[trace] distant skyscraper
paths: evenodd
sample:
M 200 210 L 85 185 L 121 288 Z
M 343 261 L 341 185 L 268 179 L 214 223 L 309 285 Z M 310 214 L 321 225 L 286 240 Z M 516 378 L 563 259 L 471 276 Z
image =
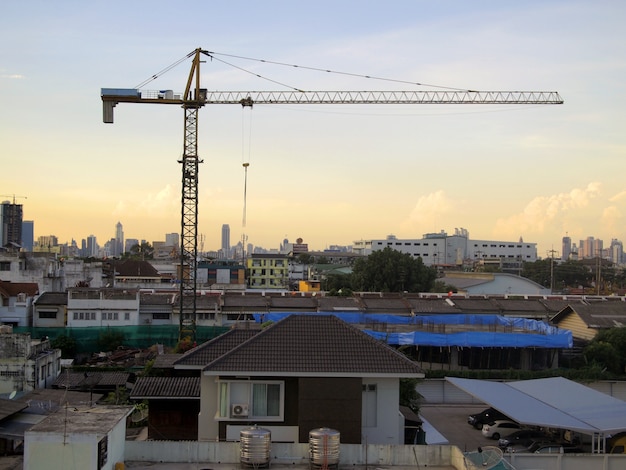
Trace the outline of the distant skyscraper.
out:
M 111 254 L 114 256 L 118 256 L 122 255 L 124 247 L 124 235 L 122 223 L 118 221 L 116 225 L 115 235 L 114 252 Z
M 223 223 L 222 228 L 221 249 L 226 253 L 228 253 L 230 249 L 230 229 L 229 224 L 224 224 Z
M 572 244 L 571 239 L 569 236 L 564 236 L 562 239 L 562 254 L 561 259 L 565 261 L 569 259 L 572 248 Z
M 91 235 L 87 238 L 87 242 L 86 251 L 87 251 L 86 256 L 91 257 L 97 257 L 98 255 L 99 248 L 97 244 L 97 240 L 95 235 Z
M 0 246 L 6 246 L 10 244 L 21 246 L 22 240 L 22 226 L 23 206 L 20 204 L 15 204 L 5 200 L 0 206 Z
M 22 246 L 25 251 L 32 252 L 34 244 L 34 221 L 22 221 Z

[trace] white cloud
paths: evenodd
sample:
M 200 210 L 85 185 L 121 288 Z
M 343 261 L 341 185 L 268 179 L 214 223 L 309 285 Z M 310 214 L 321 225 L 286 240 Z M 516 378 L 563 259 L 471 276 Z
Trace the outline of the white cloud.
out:
M 529 234 L 543 233 L 548 228 L 559 226 L 561 221 L 565 220 L 573 211 L 578 211 L 588 206 L 592 200 L 600 195 L 601 184 L 597 182 L 591 182 L 584 188 L 575 188 L 567 193 L 561 193 L 548 196 L 542 196 L 532 199 L 526 206 L 521 213 L 497 220 L 494 230 L 495 235 L 506 238 L 520 233 Z
M 439 190 L 419 198 L 409 216 L 407 220 L 403 222 L 403 229 L 412 231 L 418 228 L 425 229 L 438 226 L 444 218 L 453 213 L 453 211 L 458 211 L 458 204 L 448 198 L 443 190 Z

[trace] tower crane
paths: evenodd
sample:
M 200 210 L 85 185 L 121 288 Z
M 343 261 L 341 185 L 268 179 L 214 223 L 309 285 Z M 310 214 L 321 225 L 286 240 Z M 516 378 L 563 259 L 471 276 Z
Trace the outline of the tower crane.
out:
M 198 235 L 197 231 L 198 213 L 198 173 L 200 161 L 198 154 L 198 112 L 204 105 L 236 104 L 241 106 L 291 104 L 307 104 L 312 105 L 335 104 L 533 104 L 563 104 L 562 98 L 555 91 L 474 91 L 468 90 L 426 91 L 209 91 L 200 85 L 200 66 L 202 56 L 213 58 L 211 51 L 198 48 L 186 55 L 193 60 L 184 93 L 179 96 L 168 90 L 164 92 L 142 91 L 137 88 L 101 88 L 104 123 L 114 123 L 114 107 L 120 103 L 166 104 L 182 106 L 184 112 L 184 139 L 182 159 L 178 162 L 182 164 L 180 263 L 179 274 L 180 287 L 179 296 L 179 341 L 189 337 L 192 343 L 196 340 L 196 285 Z

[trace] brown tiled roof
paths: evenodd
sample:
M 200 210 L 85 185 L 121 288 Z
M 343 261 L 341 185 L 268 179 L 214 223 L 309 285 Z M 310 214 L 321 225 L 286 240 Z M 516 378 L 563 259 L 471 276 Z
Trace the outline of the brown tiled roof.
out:
M 503 315 L 512 315 L 517 314 L 527 316 L 531 315 L 544 317 L 549 313 L 544 304 L 537 299 L 505 299 L 501 298 L 499 299 L 495 299 L 495 303 L 499 306 Z
M 208 365 L 204 370 L 213 373 L 238 373 L 267 376 L 272 375 L 327 376 L 340 374 L 344 376 L 362 376 L 366 375 L 415 377 L 423 373 L 419 366 L 391 347 L 362 332 L 333 315 L 293 314 L 266 328 L 242 344 Z
M 268 301 L 265 296 L 260 295 L 253 295 L 245 294 L 247 295 L 235 294 L 225 294 L 223 297 L 223 310 L 252 309 L 258 309 L 261 311 L 267 311 L 268 307 Z
M 28 404 L 21 403 L 8 399 L 0 398 L 0 421 L 28 407 Z
M 259 329 L 232 329 L 188 351 L 174 361 L 174 367 L 179 366 L 195 366 L 192 368 L 200 368 L 205 366 L 247 340 L 259 332 Z
M 31 297 L 38 293 L 38 283 L 15 282 L 7 281 L 0 280 L 0 292 L 2 292 L 9 297 L 14 297 L 21 293 L 23 293 Z
M 127 277 L 160 277 L 159 272 L 148 261 L 134 260 L 126 260 L 114 264 L 114 268 L 116 272 L 116 275 Z
M 131 399 L 158 398 L 176 398 L 180 399 L 187 398 L 200 398 L 200 377 L 139 377 L 130 394 Z

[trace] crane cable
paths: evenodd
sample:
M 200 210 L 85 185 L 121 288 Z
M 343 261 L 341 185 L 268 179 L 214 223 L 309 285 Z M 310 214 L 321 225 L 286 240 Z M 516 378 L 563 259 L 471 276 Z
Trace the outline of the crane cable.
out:
M 267 60 L 234 55 L 209 51 L 206 54 L 213 59 L 220 62 L 248 73 L 284 86 L 288 86 L 278 82 L 267 78 L 227 62 L 216 57 L 213 55 L 219 55 L 233 58 L 260 62 L 264 63 L 308 70 L 322 72 L 376 80 L 430 87 L 459 91 L 473 91 L 468 89 L 423 83 L 404 80 L 387 78 L 333 70 L 285 63 Z M 289 87 L 297 91 L 303 91 L 293 87 Z
M 251 111 L 249 116 L 248 123 L 247 150 L 248 155 L 246 157 L 246 122 L 245 109 L 249 107 L 252 111 L 252 106 L 242 106 L 242 165 L 244 169 L 244 191 L 242 227 L 245 229 L 246 225 L 247 209 L 247 174 L 250 163 L 251 146 L 252 126 L 252 116 Z

